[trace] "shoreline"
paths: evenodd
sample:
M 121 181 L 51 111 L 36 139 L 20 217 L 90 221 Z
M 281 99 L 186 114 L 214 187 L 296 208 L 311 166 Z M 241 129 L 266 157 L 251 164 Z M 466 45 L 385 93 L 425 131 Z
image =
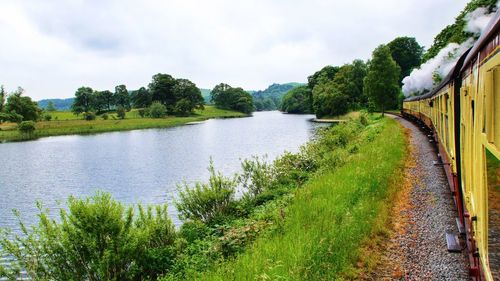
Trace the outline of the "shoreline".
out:
M 242 118 L 252 116 L 246 114 L 234 111 L 219 109 L 212 107 L 205 107 L 209 110 L 200 111 L 190 116 L 182 117 L 170 116 L 163 118 L 138 118 L 112 119 L 105 120 L 99 119 L 88 121 L 79 119 L 59 121 L 41 121 L 36 123 L 36 129 L 33 135 L 29 137 L 23 136 L 15 129 L 2 130 L 0 126 L 0 143 L 17 142 L 36 140 L 45 137 L 76 135 L 90 135 L 110 132 L 114 132 L 161 128 L 167 128 L 203 122 L 210 119 Z

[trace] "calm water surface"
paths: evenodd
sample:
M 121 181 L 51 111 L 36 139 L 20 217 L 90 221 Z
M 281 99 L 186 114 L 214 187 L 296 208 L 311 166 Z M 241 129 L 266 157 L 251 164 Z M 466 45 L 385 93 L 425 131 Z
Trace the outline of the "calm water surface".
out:
M 200 124 L 163 129 L 154 129 L 107 133 L 87 136 L 63 136 L 43 138 L 35 141 L 0 144 L 0 227 L 18 228 L 16 219 L 12 213 L 12 208 L 20 211 L 23 219 L 30 223 L 36 222 L 36 201 L 41 200 L 46 207 L 54 210 L 63 205 L 70 194 L 79 197 L 94 194 L 96 190 L 103 190 L 111 193 L 114 198 L 126 204 L 143 203 L 147 204 L 167 202 L 175 224 L 179 224 L 175 208 L 172 203 L 177 193 L 176 184 L 185 181 L 189 183 L 206 180 L 208 176 L 207 167 L 211 156 L 214 160 L 216 169 L 231 174 L 240 170 L 240 159 L 256 155 L 266 155 L 272 160 L 286 150 L 294 152 L 313 135 L 315 125 L 309 121 L 312 115 L 291 115 L 275 112 L 254 113 L 253 117 L 245 118 L 210 120 Z

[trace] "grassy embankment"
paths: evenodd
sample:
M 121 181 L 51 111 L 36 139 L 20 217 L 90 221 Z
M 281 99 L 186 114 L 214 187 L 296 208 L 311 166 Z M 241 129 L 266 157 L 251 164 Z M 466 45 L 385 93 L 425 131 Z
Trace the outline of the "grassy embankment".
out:
M 110 119 L 104 120 L 98 116 L 96 120 L 90 121 L 86 121 L 68 111 L 58 112 L 51 112 L 52 117 L 52 121 L 41 121 L 36 123 L 36 129 L 34 134 L 31 138 L 35 138 L 49 136 L 79 134 L 89 134 L 105 132 L 118 131 L 153 128 L 163 128 L 181 125 L 191 122 L 206 120 L 212 118 L 220 118 L 243 117 L 247 115 L 238 112 L 227 110 L 218 109 L 212 106 L 206 106 L 204 111 L 196 111 L 192 115 L 185 117 L 179 117 L 169 116 L 165 118 L 141 118 L 136 109 L 126 113 L 126 118 L 122 120 L 116 118 L 116 114 L 108 114 Z M 22 135 L 18 132 L 16 124 L 8 123 L 4 123 L 0 125 L 0 141 L 15 141 L 27 139 Z
M 331 280 L 354 279 L 359 275 L 358 268 L 374 266 L 373 258 L 366 257 L 366 248 L 372 238 L 386 235 L 393 195 L 397 189 L 397 183 L 403 176 L 401 172 L 404 166 L 405 140 L 403 132 L 395 120 L 384 118 L 379 123 L 380 133 L 375 136 L 366 134 L 365 138 L 374 139 L 366 143 L 342 166 L 316 174 L 296 194 L 286 213 L 283 225 L 280 229 L 258 238 L 252 246 L 233 260 L 220 263 L 198 278 L 204 280 Z

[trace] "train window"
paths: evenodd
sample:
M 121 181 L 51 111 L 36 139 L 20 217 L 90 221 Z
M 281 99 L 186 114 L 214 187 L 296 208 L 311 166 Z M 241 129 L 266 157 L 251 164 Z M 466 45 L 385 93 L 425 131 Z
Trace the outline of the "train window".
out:
M 487 195 L 488 204 L 488 253 L 490 269 L 494 280 L 500 280 L 500 160 L 497 158 L 490 152 L 486 149 L 487 185 L 488 197 Z
M 500 95 L 498 92 L 500 88 L 500 71 L 495 68 L 487 72 L 486 73 L 484 89 L 484 115 L 483 113 L 484 122 L 483 131 L 486 135 L 488 142 L 493 143 L 498 147 L 500 147 L 500 122 L 498 121 L 500 117 Z

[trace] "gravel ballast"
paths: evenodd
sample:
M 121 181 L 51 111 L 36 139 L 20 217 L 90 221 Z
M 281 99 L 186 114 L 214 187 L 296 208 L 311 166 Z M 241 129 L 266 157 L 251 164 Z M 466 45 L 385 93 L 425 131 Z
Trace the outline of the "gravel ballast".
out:
M 437 160 L 436 148 L 422 131 L 412 123 L 402 118 L 394 116 L 408 132 L 410 145 L 408 161 L 413 164 L 407 165 L 405 179 L 408 186 L 401 191 L 400 200 L 395 205 L 392 221 L 393 229 L 381 258 L 381 265 L 372 277 L 376 280 L 469 280 L 466 250 L 461 253 L 448 253 L 445 235 L 446 232 L 458 233 L 455 219 L 458 215 L 451 194 L 443 167 L 433 165 L 433 161 Z

